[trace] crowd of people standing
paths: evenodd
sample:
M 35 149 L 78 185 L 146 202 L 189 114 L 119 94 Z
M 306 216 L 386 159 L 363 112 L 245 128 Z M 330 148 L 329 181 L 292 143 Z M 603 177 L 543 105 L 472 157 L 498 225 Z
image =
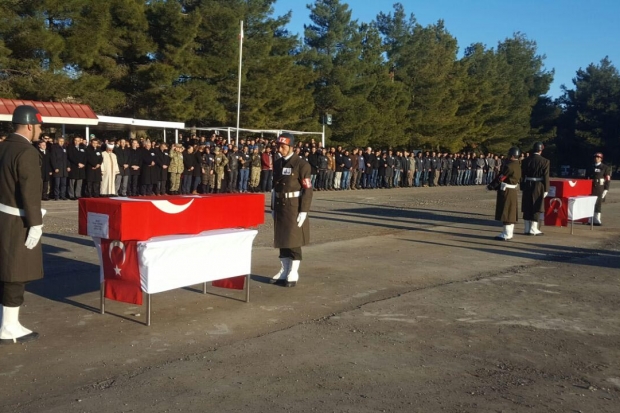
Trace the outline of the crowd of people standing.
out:
M 173 194 L 193 194 L 249 192 L 271 192 L 274 162 L 278 156 L 275 140 L 260 137 L 240 140 L 238 145 L 230 144 L 221 136 L 214 134 L 209 137 L 192 134 L 185 137 L 181 135 L 179 144 L 153 141 L 147 138 L 133 139 L 108 139 L 103 141 L 91 134 L 88 141 L 78 136 L 66 140 L 60 137 L 53 140 L 46 136 L 34 143 L 43 158 L 41 173 L 44 182 L 42 200 L 61 200 L 103 196 L 143 196 Z M 295 144 L 294 152 L 310 164 L 312 183 L 315 190 L 322 191 L 473 185 L 485 185 L 491 182 L 498 173 L 504 161 L 504 155 L 464 153 L 442 153 L 423 151 L 364 148 L 324 147 L 312 140 Z

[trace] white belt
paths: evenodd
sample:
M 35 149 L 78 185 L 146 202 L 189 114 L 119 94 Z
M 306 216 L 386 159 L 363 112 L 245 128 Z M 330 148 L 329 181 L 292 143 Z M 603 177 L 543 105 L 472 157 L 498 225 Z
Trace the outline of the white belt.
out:
M 600 185 L 604 185 L 605 181 L 605 179 L 600 179 L 598 180 L 599 184 Z
M 513 189 L 517 188 L 517 184 L 512 185 L 504 183 L 502 183 L 500 184 L 500 188 L 503 192 L 504 191 L 507 189 Z
M 0 212 L 3 212 L 10 215 L 17 216 L 25 217 L 26 213 L 25 214 L 25 210 L 13 207 L 6 205 L 0 203 Z M 44 209 L 41 209 L 42 215 L 44 217 L 47 211 Z
M 300 191 L 297 191 L 293 192 L 288 192 L 283 194 L 283 198 L 295 198 L 300 197 L 301 193 Z
M 538 178 L 526 177 L 525 180 L 526 181 L 538 182 L 542 182 L 543 180 L 543 178 Z

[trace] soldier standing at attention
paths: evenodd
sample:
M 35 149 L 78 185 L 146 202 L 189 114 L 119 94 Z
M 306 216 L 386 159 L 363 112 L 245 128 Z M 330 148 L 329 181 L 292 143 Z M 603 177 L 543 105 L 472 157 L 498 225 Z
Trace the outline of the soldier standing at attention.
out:
M 521 183 L 523 192 L 522 199 L 522 208 L 524 223 L 524 234 L 529 235 L 544 235 L 538 228 L 540 219 L 540 214 L 544 212 L 544 199 L 547 195 L 549 186 L 549 173 L 550 161 L 541 156 L 544 146 L 542 142 L 536 142 L 533 147 L 532 154 L 524 159 L 521 166 L 523 179 Z
M 491 190 L 497 190 L 497 198 L 495 216 L 495 220 L 503 222 L 503 232 L 494 239 L 505 241 L 512 239 L 514 231 L 514 225 L 518 220 L 518 200 L 517 187 L 521 178 L 521 166 L 518 160 L 521 153 L 520 149 L 516 147 L 512 147 L 508 153 L 508 158 L 507 162 L 503 163 L 500 173 L 495 179 L 487 188 Z
M 223 187 L 228 159 L 226 155 L 222 154 L 219 147 L 214 148 L 214 170 L 215 180 L 214 193 L 221 193 L 225 191 Z
M 16 107 L 11 119 L 16 132 L 9 135 L 0 147 L 0 224 L 0 292 L 0 303 L 2 307 L 2 320 L 0 328 L 0 344 L 24 343 L 38 339 L 39 334 L 23 327 L 19 321 L 19 310 L 23 303 L 26 283 L 43 278 L 43 265 L 41 239 L 43 226 L 41 204 L 42 179 L 41 174 L 41 159 L 38 151 L 31 142 L 38 139 L 41 132 L 42 116 L 34 106 L 23 105 Z
M 592 195 L 598 197 L 595 207 L 595 212 L 593 225 L 598 226 L 602 226 L 601 218 L 602 202 L 605 198 L 609 190 L 611 177 L 611 169 L 609 166 L 602 163 L 603 157 L 602 153 L 599 152 L 594 155 L 595 163 L 590 174 L 590 178 L 593 180 Z
M 278 151 L 281 155 L 274 164 L 273 187 L 271 201 L 271 206 L 274 223 L 274 247 L 280 249 L 281 270 L 272 278 L 271 282 L 285 281 L 287 287 L 295 286 L 299 277 L 298 271 L 302 257 L 302 246 L 307 245 L 309 241 L 309 222 L 307 218 L 313 195 L 310 164 L 294 153 L 295 138 L 293 134 L 283 133 L 277 138 Z

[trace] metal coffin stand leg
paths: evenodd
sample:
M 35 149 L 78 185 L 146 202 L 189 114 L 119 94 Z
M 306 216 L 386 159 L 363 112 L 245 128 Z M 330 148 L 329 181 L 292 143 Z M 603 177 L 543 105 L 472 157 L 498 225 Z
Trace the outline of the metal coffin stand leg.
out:
M 151 325 L 151 294 L 146 293 L 146 325 L 149 326 Z M 105 280 L 100 285 L 100 314 L 105 314 Z M 246 295 L 245 302 L 249 303 L 250 299 L 250 295 L 249 286 L 251 278 L 250 273 L 246 277 L 246 284 L 245 289 Z M 203 294 L 207 294 L 207 284 L 206 281 L 203 285 Z

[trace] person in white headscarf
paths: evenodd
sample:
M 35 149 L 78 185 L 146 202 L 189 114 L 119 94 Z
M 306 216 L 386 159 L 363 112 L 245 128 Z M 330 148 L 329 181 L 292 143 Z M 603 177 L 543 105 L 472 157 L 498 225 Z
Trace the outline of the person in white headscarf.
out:
M 103 162 L 101 166 L 102 174 L 101 191 L 101 195 L 104 196 L 116 195 L 115 177 L 120 173 L 117 158 L 113 151 L 115 146 L 111 141 L 106 144 L 106 149 L 103 153 Z

